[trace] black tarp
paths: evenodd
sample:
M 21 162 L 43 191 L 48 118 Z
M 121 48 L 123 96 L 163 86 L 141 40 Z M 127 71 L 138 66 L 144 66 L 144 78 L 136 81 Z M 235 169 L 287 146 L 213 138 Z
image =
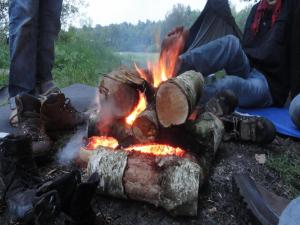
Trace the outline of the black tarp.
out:
M 231 34 L 236 36 L 241 39 L 242 33 L 238 27 L 233 16 L 232 15 L 228 1 L 229 0 L 208 0 L 206 5 L 202 12 L 194 23 L 191 27 L 189 37 L 186 44 L 185 51 L 193 49 L 223 36 Z

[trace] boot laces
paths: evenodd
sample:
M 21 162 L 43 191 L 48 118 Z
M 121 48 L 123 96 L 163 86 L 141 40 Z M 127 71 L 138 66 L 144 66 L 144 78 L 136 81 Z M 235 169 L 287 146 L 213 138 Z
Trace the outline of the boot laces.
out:
M 232 120 L 233 124 L 233 129 L 230 135 L 237 139 L 237 137 L 238 139 L 240 135 L 239 130 L 239 118 L 238 118 L 234 116 L 233 116 Z

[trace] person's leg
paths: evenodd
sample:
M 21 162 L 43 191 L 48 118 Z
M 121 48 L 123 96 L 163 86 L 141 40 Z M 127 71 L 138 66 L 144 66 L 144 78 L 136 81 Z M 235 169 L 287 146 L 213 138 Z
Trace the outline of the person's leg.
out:
M 293 200 L 287 207 L 283 212 L 280 217 L 279 224 L 280 225 L 294 225 L 299 224 L 300 216 L 300 197 L 297 197 L 299 198 Z
M 45 92 L 54 87 L 52 82 L 53 78 L 51 73 L 54 63 L 55 54 L 54 49 L 55 41 L 59 33 L 61 26 L 60 20 L 62 7 L 62 0 L 41 0 L 40 3 L 39 24 L 38 47 L 37 72 L 37 81 L 39 84 L 41 89 L 41 93 Z
M 294 123 L 297 127 L 299 130 L 300 128 L 300 94 L 298 94 L 292 101 L 290 105 L 289 112 L 292 119 Z
M 9 35 L 10 57 L 10 64 L 9 87 L 9 93 L 10 97 L 15 97 L 17 94 L 26 92 L 27 93 L 34 91 L 36 83 L 36 68 L 37 36 L 37 25 L 39 4 L 39 0 L 11 0 L 9 6 Z
M 247 76 L 249 77 L 245 79 L 237 76 L 225 76 L 225 77 L 205 86 L 204 85 L 203 95 L 200 102 L 204 103 L 221 91 L 230 90 L 238 97 L 239 102 L 239 106 L 244 107 L 266 107 L 271 106 L 273 101 L 266 78 L 257 70 L 253 69 Z
M 227 74 L 233 74 L 242 78 L 246 78 L 251 71 L 251 67 L 248 59 L 241 46 L 240 41 L 238 38 L 232 35 L 228 35 L 210 42 L 200 47 L 191 50 L 184 53 L 180 55 L 179 60 L 181 64 L 181 71 L 191 70 L 195 70 L 202 73 L 205 77 L 209 75 L 219 71 L 225 69 Z

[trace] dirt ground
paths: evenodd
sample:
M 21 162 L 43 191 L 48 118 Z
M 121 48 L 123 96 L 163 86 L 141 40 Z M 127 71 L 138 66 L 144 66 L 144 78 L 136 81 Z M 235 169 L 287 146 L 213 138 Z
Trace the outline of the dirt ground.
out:
M 300 180 L 300 171 L 296 171 L 296 177 L 292 174 L 286 174 L 279 169 L 282 165 L 278 162 L 284 162 L 285 159 L 293 159 L 293 163 L 289 163 L 295 168 L 300 168 L 300 142 L 295 141 L 288 138 L 281 137 L 277 137 L 273 143 L 267 146 L 260 147 L 248 144 L 232 143 L 222 143 L 211 169 L 209 178 L 205 185 L 200 191 L 198 216 L 195 218 L 173 218 L 164 211 L 151 205 L 139 202 L 127 201 L 101 196 L 97 196 L 93 202 L 93 205 L 98 217 L 106 224 L 117 225 L 150 225 L 154 224 L 159 225 L 199 224 L 212 225 L 242 225 L 248 216 L 245 213 L 240 216 L 236 216 L 234 207 L 239 204 L 235 195 L 232 191 L 232 175 L 235 173 L 245 172 L 250 174 L 257 182 L 281 196 L 291 199 L 300 194 L 300 183 L 296 182 Z M 69 167 L 61 166 L 54 162 L 51 162 L 40 169 L 41 173 L 47 177 L 54 177 L 73 168 Z M 259 164 L 255 158 L 255 154 L 265 154 L 267 159 L 266 164 Z M 0 219 L 0 224 L 7 225 L 3 216 Z M 246 224 L 256 224 L 253 222 Z

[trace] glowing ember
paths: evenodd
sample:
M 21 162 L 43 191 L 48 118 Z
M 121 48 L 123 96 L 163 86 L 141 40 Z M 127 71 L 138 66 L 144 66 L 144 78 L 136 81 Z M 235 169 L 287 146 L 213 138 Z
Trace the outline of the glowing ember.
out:
M 150 154 L 160 156 L 168 156 L 172 155 L 180 157 L 184 157 L 185 151 L 180 148 L 167 145 L 157 144 L 149 144 L 147 145 L 134 145 L 124 149 L 126 151 L 134 151 L 139 152 L 145 154 Z M 117 140 L 111 137 L 106 137 L 104 136 L 98 137 L 95 136 L 88 139 L 88 145 L 84 148 L 87 150 L 94 150 L 101 146 L 104 147 L 108 147 L 114 149 L 116 149 L 119 145 Z
M 117 140 L 115 138 L 102 136 L 101 137 L 95 136 L 88 139 L 88 144 L 85 148 L 88 150 L 92 150 L 96 149 L 101 146 L 106 147 L 113 148 L 113 149 L 117 148 L 119 144 Z
M 135 151 L 140 152 L 146 154 L 150 154 L 162 156 L 174 155 L 179 157 L 183 157 L 185 153 L 185 151 L 180 148 L 176 148 L 171 146 L 165 145 L 155 144 L 152 144 L 148 145 L 139 145 L 131 146 L 125 149 L 127 151 Z
M 128 125 L 132 125 L 139 114 L 145 110 L 147 106 L 147 103 L 145 95 L 141 92 L 139 92 L 139 101 L 137 105 L 131 114 L 126 118 L 126 122 Z
M 184 46 L 184 39 L 182 35 L 178 35 L 177 38 L 173 38 L 172 43 L 169 47 L 165 48 L 163 48 L 161 53 L 160 56 L 159 62 L 155 64 L 148 62 L 148 70 L 152 72 L 153 83 L 152 83 L 154 87 L 158 87 L 159 86 L 161 82 L 165 81 L 173 77 L 178 57 L 182 50 Z M 144 71 L 140 69 L 135 65 L 137 71 L 142 78 L 147 80 L 147 76 L 145 75 Z

